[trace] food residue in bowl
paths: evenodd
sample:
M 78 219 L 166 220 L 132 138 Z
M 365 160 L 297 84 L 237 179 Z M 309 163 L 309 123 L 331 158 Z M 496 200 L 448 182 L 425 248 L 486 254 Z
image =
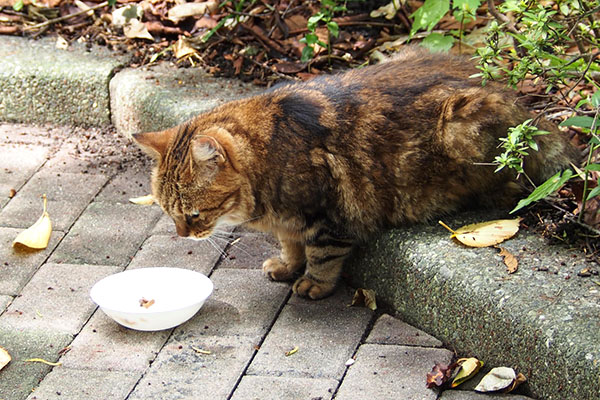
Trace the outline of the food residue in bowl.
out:
M 142 297 L 139 301 L 140 307 L 143 307 L 147 309 L 152 306 L 155 302 L 155 300 L 154 299 L 148 300 Z

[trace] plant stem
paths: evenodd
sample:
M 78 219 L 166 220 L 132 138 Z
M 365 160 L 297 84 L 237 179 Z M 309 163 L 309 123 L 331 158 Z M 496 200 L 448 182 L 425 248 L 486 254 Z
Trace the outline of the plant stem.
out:
M 578 222 L 581 222 L 585 209 L 588 193 L 587 194 L 588 186 L 588 181 L 589 171 L 587 168 L 591 163 L 593 155 L 595 148 L 596 147 L 592 144 L 589 151 L 585 166 L 584 184 L 581 210 L 577 218 Z M 597 107 L 596 113 L 594 117 L 590 131 L 593 133 L 596 129 L 596 125 L 599 113 L 600 113 L 600 107 Z

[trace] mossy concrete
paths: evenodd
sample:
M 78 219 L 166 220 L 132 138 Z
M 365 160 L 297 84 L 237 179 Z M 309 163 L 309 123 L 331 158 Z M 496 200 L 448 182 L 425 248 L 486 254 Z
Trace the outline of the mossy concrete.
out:
M 155 65 L 138 69 L 128 68 L 116 74 L 110 84 L 110 92 L 113 124 L 118 132 L 128 137 L 135 133 L 167 129 L 228 101 L 249 96 L 258 92 L 260 88 L 231 79 L 217 78 L 198 68 L 183 69 L 167 63 Z
M 9 122 L 50 123 L 60 125 L 107 126 L 111 124 L 109 102 L 108 85 L 116 69 L 126 63 L 128 56 L 116 56 L 101 48 L 95 47 L 89 49 L 83 44 L 73 43 L 65 50 L 56 49 L 56 38 L 47 38 L 36 41 L 24 38 L 4 36 L 0 36 L 0 120 Z
M 468 248 L 451 239 L 449 233 L 436 223 L 388 231 L 360 249 L 347 267 L 354 285 L 375 290 L 379 301 L 392 309 L 404 320 L 434 335 L 461 356 L 475 356 L 492 366 L 509 366 L 524 374 L 534 395 L 547 400 L 582 399 L 600 399 L 600 288 L 597 277 L 582 278 L 576 274 L 587 266 L 584 256 L 568 248 L 548 245 L 543 237 L 523 229 L 513 238 L 500 245 L 519 258 L 519 270 L 509 275 L 497 248 Z M 493 219 L 501 215 L 487 212 L 467 214 L 446 221 L 450 226 L 459 227 L 465 224 Z

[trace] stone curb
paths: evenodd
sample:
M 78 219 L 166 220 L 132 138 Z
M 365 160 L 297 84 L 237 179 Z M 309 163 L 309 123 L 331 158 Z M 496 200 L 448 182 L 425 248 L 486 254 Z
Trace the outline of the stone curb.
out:
M 362 248 L 349 266 L 353 285 L 375 289 L 380 303 L 388 306 L 408 322 L 434 335 L 459 354 L 476 356 L 494 366 L 511 366 L 526 375 L 532 392 L 543 399 L 598 399 L 600 391 L 600 297 L 597 285 L 576 275 L 586 261 L 564 249 L 548 249 L 539 237 L 525 232 L 504 244 L 520 261 L 519 273 L 508 275 L 495 249 L 466 249 L 451 241 L 444 230 L 433 224 L 390 231 Z M 116 73 L 128 61 L 126 56 L 117 57 L 97 49 L 88 52 L 85 47 L 74 45 L 68 50 L 57 50 L 50 39 L 34 41 L 0 35 L 0 121 L 101 126 L 114 125 L 119 132 L 127 136 L 137 132 L 162 129 L 182 122 L 194 115 L 228 100 L 250 95 L 261 90 L 230 80 L 213 78 L 195 70 L 178 70 L 163 65 L 143 70 L 126 69 Z M 457 227 L 463 223 L 492 219 L 487 215 L 466 214 L 451 222 Z

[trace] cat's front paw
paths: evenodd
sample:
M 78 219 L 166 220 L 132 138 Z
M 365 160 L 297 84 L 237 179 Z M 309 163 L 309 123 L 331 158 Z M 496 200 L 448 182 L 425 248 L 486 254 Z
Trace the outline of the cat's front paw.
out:
M 267 260 L 262 264 L 263 271 L 269 278 L 275 281 L 287 281 L 292 279 L 294 275 L 295 271 L 287 266 L 279 257 L 275 257 Z
M 334 291 L 336 284 L 334 283 L 322 282 L 318 282 L 305 275 L 301 277 L 294 283 L 293 288 L 293 292 L 303 297 L 307 297 L 313 299 L 320 299 L 331 295 Z

